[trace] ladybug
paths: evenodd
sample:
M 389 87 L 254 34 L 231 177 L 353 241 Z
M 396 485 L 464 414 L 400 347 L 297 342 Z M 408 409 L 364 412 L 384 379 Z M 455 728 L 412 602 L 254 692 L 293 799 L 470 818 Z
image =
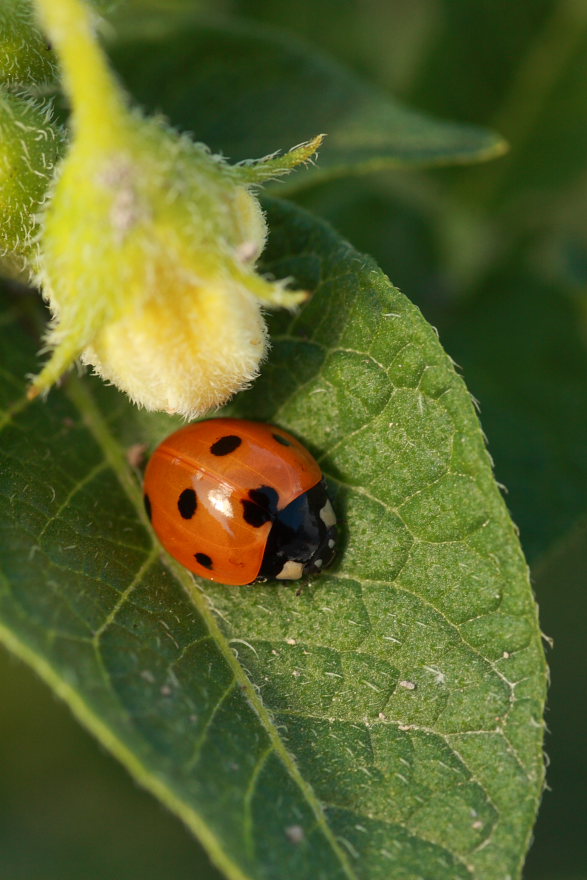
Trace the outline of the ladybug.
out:
M 305 575 L 317 573 L 331 563 L 334 557 L 336 537 L 336 519 L 318 463 L 299 441 L 281 428 L 242 419 L 220 418 L 190 424 L 169 436 L 153 453 L 145 473 L 144 498 L 146 511 L 161 542 L 171 555 L 199 576 L 228 585 L 242 585 L 269 580 L 296 580 Z

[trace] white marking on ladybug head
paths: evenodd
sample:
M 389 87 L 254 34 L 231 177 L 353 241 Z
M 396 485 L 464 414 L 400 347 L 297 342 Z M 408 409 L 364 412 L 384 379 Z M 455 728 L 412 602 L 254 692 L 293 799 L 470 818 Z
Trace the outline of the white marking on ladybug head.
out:
M 320 517 L 328 529 L 336 524 L 336 516 L 329 500 L 327 499 L 324 505 L 320 511 Z
M 328 545 L 329 549 L 333 549 L 335 545 L 335 543 L 334 539 L 330 538 L 328 541 Z
M 288 560 L 285 564 L 280 572 L 276 575 L 276 579 L 291 580 L 301 579 L 303 572 L 303 563 Z

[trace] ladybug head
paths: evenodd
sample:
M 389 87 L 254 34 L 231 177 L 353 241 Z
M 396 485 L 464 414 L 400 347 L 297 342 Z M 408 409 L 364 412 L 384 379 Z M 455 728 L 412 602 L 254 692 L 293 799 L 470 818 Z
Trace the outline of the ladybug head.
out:
M 335 555 L 336 537 L 336 518 L 323 480 L 315 486 L 295 499 L 281 511 L 277 511 L 268 537 L 262 564 L 256 581 L 263 581 L 271 579 L 284 580 L 296 580 L 304 576 L 318 573 L 332 563 Z

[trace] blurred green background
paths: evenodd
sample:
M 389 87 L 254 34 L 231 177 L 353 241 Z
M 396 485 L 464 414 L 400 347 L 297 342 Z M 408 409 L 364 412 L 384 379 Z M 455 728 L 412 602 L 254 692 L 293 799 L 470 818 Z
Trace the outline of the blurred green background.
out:
M 547 719 L 548 786 L 524 876 L 528 880 L 579 880 L 587 877 L 587 838 L 585 827 L 587 689 L 584 683 L 584 624 L 587 608 L 587 57 L 587 4 L 580 0 L 320 0 L 227 0 L 199 5 L 205 11 L 276 25 L 326 51 L 359 75 L 414 106 L 435 115 L 495 127 L 512 146 L 508 156 L 483 166 L 422 172 L 400 171 L 329 182 L 298 194 L 298 202 L 325 217 L 358 248 L 372 254 L 391 278 L 438 328 L 444 346 L 461 367 L 470 389 L 479 402 L 491 453 L 531 567 L 544 632 L 555 642 L 549 654 L 552 681 Z M 25 668 L 0 653 L 0 880 L 97 880 L 105 877 L 138 880 L 211 880 L 218 877 L 189 835 L 72 721 L 68 713 Z

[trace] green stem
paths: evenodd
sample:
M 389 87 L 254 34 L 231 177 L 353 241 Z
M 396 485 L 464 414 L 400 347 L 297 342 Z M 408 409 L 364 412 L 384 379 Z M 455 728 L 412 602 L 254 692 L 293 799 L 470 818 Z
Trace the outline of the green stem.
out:
M 73 125 L 77 134 L 89 138 L 95 149 L 98 144 L 104 147 L 118 146 L 121 140 L 120 131 L 128 113 L 125 97 L 110 70 L 105 56 L 94 34 L 91 9 L 82 0 L 35 0 L 41 23 L 54 48 L 61 65 L 64 88 L 71 101 L 73 112 Z

